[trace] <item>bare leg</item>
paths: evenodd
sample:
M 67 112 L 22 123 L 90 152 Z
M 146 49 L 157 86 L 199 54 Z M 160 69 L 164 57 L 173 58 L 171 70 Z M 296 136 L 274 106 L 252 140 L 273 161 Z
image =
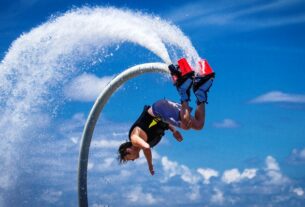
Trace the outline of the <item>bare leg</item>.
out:
M 191 127 L 196 130 L 200 130 L 204 127 L 205 119 L 205 103 L 202 103 L 198 105 L 197 106 L 195 113 L 195 117 L 193 118 L 191 118 Z
M 185 129 L 189 129 L 191 126 L 191 122 L 190 109 L 187 101 L 183 101 L 185 102 L 182 102 L 182 107 L 180 113 L 181 120 L 182 124 L 182 128 Z

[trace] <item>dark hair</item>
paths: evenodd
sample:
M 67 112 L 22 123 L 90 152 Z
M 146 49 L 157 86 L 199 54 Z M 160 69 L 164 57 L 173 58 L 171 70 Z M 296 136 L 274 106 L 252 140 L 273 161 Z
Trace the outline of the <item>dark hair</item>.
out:
M 126 149 L 131 147 L 132 145 L 132 143 L 128 141 L 120 145 L 119 149 L 118 150 L 118 158 L 117 158 L 120 164 L 123 164 L 127 162 L 128 161 L 123 158 L 129 153 L 126 150 Z

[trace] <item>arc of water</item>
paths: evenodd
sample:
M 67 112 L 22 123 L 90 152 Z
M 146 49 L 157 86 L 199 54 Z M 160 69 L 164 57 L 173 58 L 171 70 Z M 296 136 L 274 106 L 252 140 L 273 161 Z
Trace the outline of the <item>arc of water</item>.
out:
M 125 70 L 114 78 L 105 88 L 101 93 L 95 102 L 91 110 L 86 122 L 83 133 L 81 142 L 81 146 L 80 150 L 78 168 L 78 197 L 79 207 L 88 207 L 87 179 L 87 170 L 89 153 L 90 145 L 95 126 L 100 114 L 102 110 L 113 93 L 124 83 L 130 79 L 145 73 L 156 72 L 164 73 L 168 73 L 167 65 L 163 63 L 147 63 L 145 64 L 137 65 L 133 67 L 129 68 Z

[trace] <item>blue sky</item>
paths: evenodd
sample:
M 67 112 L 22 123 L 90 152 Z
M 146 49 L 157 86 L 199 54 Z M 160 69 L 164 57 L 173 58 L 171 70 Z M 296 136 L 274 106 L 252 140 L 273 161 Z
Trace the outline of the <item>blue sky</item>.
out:
M 180 1 L 152 2 L 134 1 L 0 1 L 0 59 L 4 59 L 13 41 L 53 18 L 63 15 L 69 10 L 84 7 L 104 7 L 111 6 L 122 10 L 127 9 L 159 16 L 161 20 L 172 22 L 188 37 L 200 56 L 208 59 L 217 75 L 209 96 L 205 129 L 199 132 L 183 131 L 184 139 L 182 143 L 176 142 L 169 132 L 154 150 L 155 176 L 150 176 L 144 159 L 120 167 L 115 160 L 117 144 L 125 140 L 129 127 L 141 111 L 143 106 L 164 97 L 174 100 L 180 100 L 168 77 L 152 74 L 142 76 L 128 82 L 112 96 L 104 110 L 95 132 L 91 149 L 89 165 L 89 199 L 92 206 L 178 206 L 305 206 L 305 69 L 305 4 L 302 0 L 265 2 L 259 0 L 239 1 L 198 1 L 190 2 Z M 86 61 L 76 52 L 71 61 L 77 69 L 59 83 L 53 84 L 47 94 L 40 94 L 41 84 L 34 91 L 36 82 L 30 78 L 23 82 L 32 86 L 32 93 L 48 97 L 39 107 L 33 104 L 28 108 L 30 124 L 15 140 L 6 136 L 21 127 L 7 124 L 0 144 L 11 142 L 14 146 L 8 145 L 8 153 L 1 153 L 1 160 L 4 166 L 0 182 L 0 206 L 76 206 L 76 183 L 78 151 L 81 134 L 87 116 L 98 94 L 109 80 L 124 69 L 137 64 L 163 61 L 152 52 L 134 43 L 125 43 L 111 45 L 105 53 L 98 51 L 94 54 L 88 54 Z M 8 79 L 13 85 L 21 79 L 18 70 L 25 70 L 20 60 L 12 63 L 15 72 Z M 1 101 L 2 111 L 1 130 L 8 114 L 15 106 Z M 13 90 L 1 88 L 1 99 L 16 94 Z M 27 105 L 29 100 L 24 96 L 16 106 Z M 53 68 L 45 62 L 36 62 L 44 68 Z M 84 51 L 92 45 L 84 43 L 80 46 Z M 5 74 L 8 68 L 1 67 L 0 73 Z M 59 39 L 59 44 L 65 44 L 64 40 Z M 35 76 L 35 70 L 28 69 L 31 73 Z M 172 47 L 167 47 L 170 56 Z M 196 104 L 192 95 L 192 106 Z M 7 182 L 8 177 L 15 182 Z M 103 60 L 97 61 L 99 55 Z

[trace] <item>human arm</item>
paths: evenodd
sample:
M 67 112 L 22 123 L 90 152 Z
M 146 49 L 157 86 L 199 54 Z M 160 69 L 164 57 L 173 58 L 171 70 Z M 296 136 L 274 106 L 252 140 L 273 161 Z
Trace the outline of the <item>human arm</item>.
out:
M 151 150 L 149 147 L 148 149 L 144 149 L 143 152 L 147 161 L 148 167 L 151 174 L 152 175 L 154 175 L 154 168 L 152 162 L 152 155 Z
M 152 156 L 151 152 L 150 145 L 140 137 L 140 132 L 138 128 L 137 127 L 132 131 L 131 136 L 131 141 L 133 145 L 142 149 L 148 164 L 149 170 L 152 176 L 153 174 L 154 176 L 154 170 L 152 162 Z
M 179 131 L 177 131 L 175 127 L 173 125 L 169 124 L 169 129 L 173 134 L 173 135 L 178 142 L 180 142 L 184 139 L 183 138 Z
M 135 127 L 132 132 L 130 136 L 131 141 L 133 145 L 140 148 L 144 150 L 144 149 L 148 149 L 150 148 L 149 144 L 140 137 L 140 129 L 137 127 Z

